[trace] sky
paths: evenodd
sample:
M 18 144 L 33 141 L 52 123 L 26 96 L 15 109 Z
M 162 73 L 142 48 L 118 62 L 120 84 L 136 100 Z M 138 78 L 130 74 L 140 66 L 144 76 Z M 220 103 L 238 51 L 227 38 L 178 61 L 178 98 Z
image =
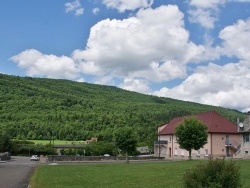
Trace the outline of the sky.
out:
M 145 94 L 154 95 L 188 101 L 234 109 L 244 112 L 250 111 L 250 0 L 130 0 L 44 0 L 40 1 L 28 0 L 1 0 L 0 9 L 0 73 L 12 75 L 45 78 L 65 79 L 90 83 L 115 86 L 120 88 Z

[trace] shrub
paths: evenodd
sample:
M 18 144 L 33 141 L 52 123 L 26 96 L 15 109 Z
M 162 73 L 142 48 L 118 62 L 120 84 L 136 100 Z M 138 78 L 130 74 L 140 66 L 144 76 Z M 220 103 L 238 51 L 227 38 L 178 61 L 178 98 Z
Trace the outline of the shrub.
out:
M 216 160 L 211 160 L 205 163 L 201 163 L 192 169 L 187 171 L 184 175 L 184 187 L 187 188 L 191 188 L 189 187 L 196 188 L 238 188 L 242 187 L 241 179 L 240 174 L 239 167 L 240 166 L 236 165 L 234 161 Z

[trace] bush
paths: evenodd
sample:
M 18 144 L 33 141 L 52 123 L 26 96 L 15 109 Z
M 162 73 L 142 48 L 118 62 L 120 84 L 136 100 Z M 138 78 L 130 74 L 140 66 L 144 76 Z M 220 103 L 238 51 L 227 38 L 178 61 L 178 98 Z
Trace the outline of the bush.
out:
M 205 163 L 201 163 L 192 169 L 187 171 L 184 175 L 184 187 L 187 188 L 191 188 L 189 187 L 196 188 L 238 188 L 242 187 L 241 179 L 240 175 L 239 166 L 235 164 L 236 163 L 232 161 L 218 160 L 211 160 Z

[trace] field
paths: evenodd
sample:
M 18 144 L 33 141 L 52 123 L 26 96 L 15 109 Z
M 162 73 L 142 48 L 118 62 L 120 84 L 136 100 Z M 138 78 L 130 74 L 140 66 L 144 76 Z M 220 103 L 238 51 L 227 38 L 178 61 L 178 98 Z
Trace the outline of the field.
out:
M 84 144 L 87 142 L 85 141 L 74 141 L 58 140 L 54 140 L 54 145 L 63 145 L 78 144 Z M 49 144 L 51 141 L 51 145 L 53 141 L 51 140 L 27 140 L 33 142 L 36 144 L 43 144 L 41 145 Z
M 80 188 L 84 187 L 89 188 L 118 188 L 141 188 L 139 187 L 148 188 L 177 188 L 182 187 L 182 178 L 185 170 L 189 169 L 203 161 L 197 161 L 164 162 L 138 163 L 122 164 L 92 164 L 70 165 L 39 165 L 35 173 L 32 178 L 31 184 L 31 188 L 64 188 L 69 187 Z M 240 165 L 242 180 L 245 187 L 250 187 L 250 161 L 246 160 L 236 161 Z

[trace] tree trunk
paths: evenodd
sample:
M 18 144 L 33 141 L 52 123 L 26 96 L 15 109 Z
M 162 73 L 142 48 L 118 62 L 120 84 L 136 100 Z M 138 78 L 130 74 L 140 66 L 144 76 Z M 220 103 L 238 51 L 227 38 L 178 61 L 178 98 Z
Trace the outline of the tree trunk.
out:
M 128 152 L 126 152 L 126 163 L 129 163 Z
M 192 156 L 191 155 L 191 148 L 189 151 L 189 159 L 190 161 Z

